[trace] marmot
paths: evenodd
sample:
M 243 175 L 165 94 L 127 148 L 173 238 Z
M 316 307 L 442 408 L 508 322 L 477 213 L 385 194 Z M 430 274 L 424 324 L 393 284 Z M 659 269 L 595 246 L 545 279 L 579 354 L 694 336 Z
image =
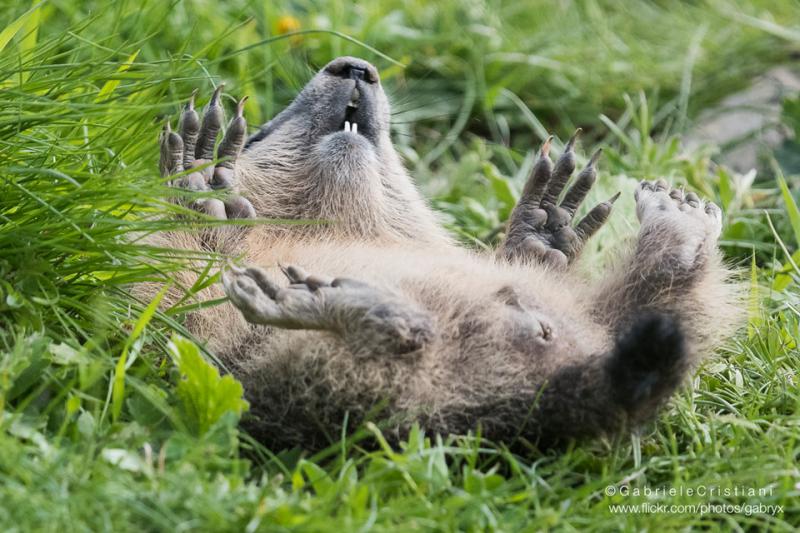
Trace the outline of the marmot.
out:
M 575 225 L 572 218 L 596 178 L 597 155 L 566 189 L 575 167 L 574 137 L 553 165 L 546 141 L 508 224 L 505 240 L 494 255 L 468 250 L 454 243 L 411 180 L 390 140 L 390 108 L 375 67 L 359 58 L 341 57 L 323 67 L 290 105 L 245 142 L 246 126 L 241 103 L 216 153 L 222 160 L 213 168 L 215 140 L 223 118 L 217 89 L 201 123 L 191 100 L 183 111 L 179 132 L 163 133 L 161 167 L 165 175 L 207 165 L 175 181 L 193 190 L 229 189 L 225 200 L 204 199 L 195 206 L 218 218 L 252 217 L 306 221 L 297 224 L 273 223 L 214 230 L 216 235 L 175 232 L 161 235 L 162 245 L 184 249 L 213 248 L 257 266 L 225 269 L 222 282 L 231 302 L 197 311 L 187 319 L 191 332 L 204 339 L 243 384 L 252 409 L 245 428 L 269 446 L 324 447 L 366 419 L 389 420 L 386 435 L 400 438 L 415 421 L 431 434 L 462 434 L 479 427 L 490 440 L 509 442 L 519 438 L 546 444 L 619 431 L 652 416 L 702 357 L 733 331 L 737 317 L 736 290 L 715 246 L 722 226 L 719 207 L 661 182 L 642 182 L 635 193 L 641 229 L 625 260 L 596 285 L 582 279 L 571 267 L 583 245 L 610 215 L 614 198 L 595 207 Z M 209 299 L 223 296 L 221 285 L 203 291 Z M 196 275 L 186 272 L 183 285 L 191 287 Z

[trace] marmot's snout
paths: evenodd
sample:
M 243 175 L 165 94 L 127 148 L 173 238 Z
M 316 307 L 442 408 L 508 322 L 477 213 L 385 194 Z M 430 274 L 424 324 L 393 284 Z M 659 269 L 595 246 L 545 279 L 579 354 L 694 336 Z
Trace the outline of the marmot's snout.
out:
M 328 110 L 331 115 L 329 123 L 333 125 L 333 130 L 329 133 L 341 132 L 347 134 L 364 136 L 374 144 L 376 144 L 382 121 L 380 107 L 378 100 L 383 98 L 377 69 L 366 61 L 352 57 L 341 57 L 334 60 L 324 67 L 318 76 L 320 82 L 331 92 L 331 104 Z
M 328 73 L 345 79 L 362 80 L 370 84 L 376 84 L 379 80 L 378 71 L 373 65 L 361 59 L 353 57 L 345 56 L 334 60 L 324 67 L 323 71 Z
M 315 144 L 332 135 L 346 135 L 352 144 L 359 145 L 366 141 L 373 147 L 378 146 L 381 135 L 388 133 L 390 114 L 389 105 L 380 83 L 378 71 L 374 66 L 364 60 L 352 57 L 340 57 L 327 64 L 308 83 L 292 104 L 261 128 L 259 132 L 249 139 L 245 147 L 250 149 L 256 142 L 264 141 L 274 134 L 284 143 L 286 136 L 302 136 L 304 143 Z

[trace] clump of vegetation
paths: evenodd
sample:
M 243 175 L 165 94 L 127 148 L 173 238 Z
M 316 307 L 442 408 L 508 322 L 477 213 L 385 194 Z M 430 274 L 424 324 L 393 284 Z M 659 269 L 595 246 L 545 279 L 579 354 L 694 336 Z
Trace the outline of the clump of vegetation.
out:
M 740 175 L 710 163 L 715 147 L 685 154 L 678 140 L 697 113 L 774 64 L 787 61 L 800 44 L 800 19 L 791 3 L 736 0 L 709 2 L 574 2 L 472 3 L 385 0 L 370 4 L 237 0 L 212 4 L 195 0 L 174 3 L 55 0 L 8 8 L 0 16 L 0 499 L 0 526 L 5 530 L 308 530 L 463 529 L 696 527 L 792 529 L 798 522 L 798 388 L 800 320 L 800 235 L 798 144 L 787 141 L 773 166 L 756 174 Z M 374 425 L 342 438 L 316 457 L 299 450 L 271 450 L 237 428 L 246 407 L 239 384 L 213 366 L 215 356 L 181 326 L 189 298 L 164 311 L 129 294 L 132 283 L 167 280 L 188 261 L 207 266 L 187 296 L 217 281 L 213 255 L 182 256 L 146 244 L 145 235 L 186 223 L 187 211 L 168 199 L 173 194 L 157 171 L 157 130 L 191 92 L 225 80 L 232 96 L 251 95 L 246 112 L 252 125 L 265 121 L 290 99 L 315 68 L 341 54 L 360 55 L 378 64 L 395 105 L 394 138 L 422 186 L 468 245 L 490 246 L 501 230 L 532 162 L 532 149 L 549 131 L 563 136 L 579 125 L 589 132 L 583 143 L 605 147 L 598 198 L 633 187 L 637 180 L 666 177 L 715 198 L 728 217 L 722 244 L 749 288 L 747 329 L 720 350 L 653 425 L 618 441 L 579 443 L 559 454 L 532 450 L 522 457 L 475 434 L 444 439 L 414 431 L 399 449 L 389 448 Z M 615 512 L 609 505 L 648 503 L 672 505 L 781 505 L 779 513 L 713 510 L 659 514 Z M 630 236 L 633 202 L 625 194 L 605 238 Z M 620 488 L 684 488 L 679 495 L 625 496 Z M 797 100 L 785 105 L 786 126 L 798 129 Z M 700 497 L 685 492 L 702 487 L 732 490 Z M 742 488 L 765 489 L 754 497 Z M 361 447 L 365 436 L 379 446 Z

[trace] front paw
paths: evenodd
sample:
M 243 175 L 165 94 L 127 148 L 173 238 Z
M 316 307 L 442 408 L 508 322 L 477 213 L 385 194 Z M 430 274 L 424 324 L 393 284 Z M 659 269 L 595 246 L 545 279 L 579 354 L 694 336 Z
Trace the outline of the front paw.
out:
M 181 188 L 192 191 L 228 190 L 232 192 L 234 187 L 234 164 L 245 142 L 247 124 L 243 115 L 244 97 L 237 106 L 236 115 L 230 122 L 223 138 L 216 151 L 217 165 L 211 164 L 215 157 L 215 144 L 223 121 L 222 110 L 219 100 L 222 84 L 213 93 L 201 123 L 194 106 L 194 93 L 181 114 L 179 133 L 173 132 L 167 123 L 161 139 L 160 169 L 163 176 L 185 173 L 172 184 Z M 192 207 L 209 215 L 221 219 L 255 218 L 256 214 L 252 205 L 247 199 L 232 193 L 223 200 L 215 198 L 205 198 L 193 203 Z M 192 172 L 183 173 L 191 169 L 197 169 Z
M 523 191 L 521 197 L 510 218 L 507 237 L 502 247 L 502 254 L 510 261 L 535 261 L 561 270 L 577 258 L 585 243 L 605 222 L 618 195 L 594 207 L 577 225 L 573 226 L 574 215 L 597 178 L 596 165 L 601 151 L 596 152 L 590 159 L 586 168 L 579 173 L 574 183 L 567 191 L 559 204 L 559 198 L 575 168 L 574 146 L 578 132 L 565 146 L 565 151 L 553 167 L 549 158 L 550 138 L 545 142 L 541 149 L 539 158 Z

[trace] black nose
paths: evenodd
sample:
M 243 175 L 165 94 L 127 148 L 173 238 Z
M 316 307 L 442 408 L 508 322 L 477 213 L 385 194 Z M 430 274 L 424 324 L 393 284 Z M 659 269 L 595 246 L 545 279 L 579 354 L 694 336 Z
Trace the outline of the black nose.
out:
M 362 68 L 354 66 L 350 66 L 345 68 L 345 77 L 352 79 L 359 79 L 364 80 L 366 73 L 366 68 Z
M 367 62 L 357 58 L 351 57 L 341 57 L 329 63 L 325 68 L 325 71 L 331 74 L 345 79 L 362 80 L 372 84 L 378 82 L 378 72 L 372 65 Z

